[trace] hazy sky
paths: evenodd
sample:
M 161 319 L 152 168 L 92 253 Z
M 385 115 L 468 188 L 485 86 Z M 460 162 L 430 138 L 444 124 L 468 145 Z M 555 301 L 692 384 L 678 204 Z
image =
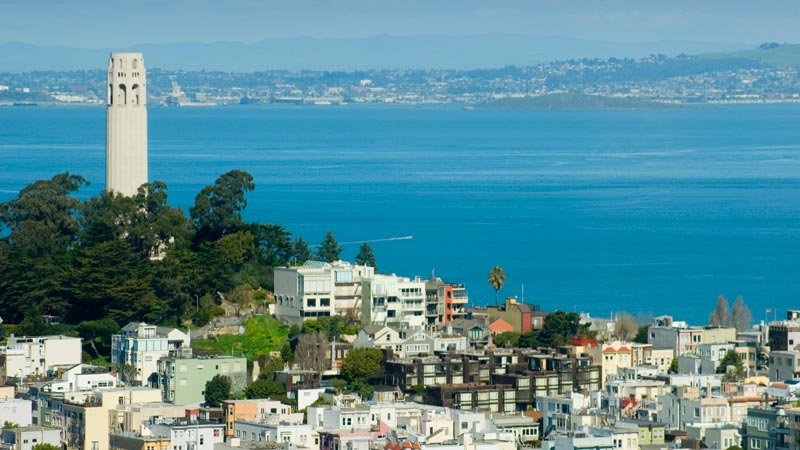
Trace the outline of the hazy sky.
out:
M 127 46 L 140 43 L 168 43 L 184 41 L 208 42 L 226 40 L 253 42 L 266 38 L 303 36 L 318 37 L 367 37 L 381 34 L 398 35 L 469 35 L 493 33 L 531 34 L 626 42 L 642 42 L 658 40 L 683 40 L 750 44 L 771 41 L 800 43 L 800 5 L 797 0 L 755 1 L 751 0 L 456 0 L 18 0 L 0 0 L 0 43 L 8 41 L 88 47 Z

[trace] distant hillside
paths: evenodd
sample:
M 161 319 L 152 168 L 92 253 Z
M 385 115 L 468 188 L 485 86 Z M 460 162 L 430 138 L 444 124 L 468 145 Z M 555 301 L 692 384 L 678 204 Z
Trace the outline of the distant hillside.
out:
M 735 59 L 743 59 L 755 61 L 762 64 L 779 67 L 785 67 L 789 66 L 796 67 L 800 66 L 800 44 L 786 44 L 768 43 L 761 45 L 758 49 L 744 50 L 730 53 L 712 53 L 699 55 L 698 58 L 708 60 Z
M 734 51 L 749 45 L 684 41 L 661 41 L 624 43 L 548 36 L 491 34 L 467 36 L 378 36 L 363 38 L 334 38 L 324 39 L 303 37 L 267 39 L 253 43 L 232 42 L 151 44 L 139 44 L 124 48 L 74 48 L 54 45 L 46 46 L 15 42 L 0 43 L 0 72 L 14 72 L 64 70 L 106 69 L 109 51 L 144 51 L 148 67 L 172 70 L 198 70 L 248 72 L 280 69 L 295 70 L 424 69 L 469 69 L 510 66 L 525 66 L 546 62 L 576 58 L 642 57 L 652 54 L 674 55 Z
M 498 99 L 481 105 L 482 108 L 523 110 L 590 110 L 629 109 L 659 109 L 681 107 L 678 105 L 647 101 L 624 97 L 614 97 L 569 93 L 557 93 L 535 97 L 519 97 Z

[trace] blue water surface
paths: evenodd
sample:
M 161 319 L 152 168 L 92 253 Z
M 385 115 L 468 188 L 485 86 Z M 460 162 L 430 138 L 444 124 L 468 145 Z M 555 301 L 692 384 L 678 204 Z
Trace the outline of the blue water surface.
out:
M 800 105 L 753 105 L 719 108 L 640 111 L 500 111 L 410 107 L 187 108 L 149 109 L 150 179 L 168 183 L 171 204 L 187 209 L 197 192 L 226 170 L 243 169 L 253 174 L 258 188 L 249 195 L 246 219 L 281 224 L 314 244 L 330 229 L 345 246 L 344 258 L 352 259 L 362 241 L 412 235 L 414 239 L 372 242 L 381 272 L 428 277 L 432 271 L 449 282 L 466 282 L 473 304 L 494 302 L 494 292 L 485 279 L 494 265 L 504 266 L 509 280 L 500 294 L 522 296 L 548 310 L 586 311 L 598 317 L 621 311 L 667 314 L 698 324 L 705 323 L 718 295 L 743 296 L 757 319 L 763 319 L 767 307 L 779 311 L 800 307 Z M 101 108 L 5 108 L 0 108 L 0 201 L 11 199 L 28 183 L 66 171 L 83 175 L 93 183 L 80 196 L 92 196 L 104 187 L 105 110 Z

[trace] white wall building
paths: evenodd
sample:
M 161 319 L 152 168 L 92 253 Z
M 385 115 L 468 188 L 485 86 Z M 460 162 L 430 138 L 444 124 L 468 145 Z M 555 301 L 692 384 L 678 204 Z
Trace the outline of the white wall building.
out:
M 263 423 L 247 421 L 236 421 L 234 427 L 234 436 L 243 440 L 263 442 L 292 443 L 300 447 L 319 448 L 319 436 L 310 425 L 302 423 L 291 423 L 280 421 L 276 423 Z
M 134 385 L 149 385 L 148 381 L 158 373 L 158 359 L 180 352 L 183 356 L 191 354 L 191 339 L 189 334 L 175 328 L 161 327 L 144 323 L 131 322 L 121 329 L 121 334 L 112 336 L 111 363 L 130 365 L 136 369 L 133 379 L 124 381 Z
M 348 310 L 359 310 L 362 305 L 361 301 L 365 296 L 364 288 L 374 275 L 374 269 L 367 266 L 352 265 L 342 261 L 331 263 L 316 261 L 307 261 L 302 267 L 275 267 L 274 272 L 275 300 L 275 315 L 286 323 L 299 325 L 305 320 L 344 314 Z
M 117 386 L 117 378 L 112 374 L 104 370 L 100 371 L 94 371 L 91 369 L 101 369 L 94 366 L 78 364 L 64 371 L 58 379 L 49 382 L 49 392 L 64 392 L 87 391 L 104 388 L 113 388 Z
M 61 448 L 62 429 L 38 426 L 27 426 L 25 427 L 19 427 L 11 429 L 4 429 L 2 433 L 2 447 L 11 450 L 31 450 L 36 446 L 40 444 L 49 444 Z
M 209 423 L 190 421 L 183 419 L 173 420 L 167 419 L 163 421 L 150 424 L 144 426 L 141 435 L 145 437 L 158 436 L 169 437 L 173 449 L 192 450 L 214 450 L 214 445 L 220 443 L 224 442 L 224 424 Z
M 11 422 L 23 427 L 32 425 L 32 401 L 23 399 L 8 398 L 0 400 L 0 428 L 4 422 Z
M 139 187 L 148 182 L 147 116 L 146 73 L 142 53 L 112 53 L 110 57 L 107 78 L 107 129 L 106 152 L 106 190 L 128 196 L 136 195 Z
M 417 277 L 413 279 L 392 275 L 375 274 L 373 267 L 354 265 L 341 261 L 329 263 L 317 261 L 307 261 L 302 267 L 276 267 L 274 273 L 275 295 L 275 315 L 285 323 L 300 325 L 304 320 L 327 316 L 342 315 L 349 311 L 359 313 L 363 322 L 382 325 L 401 324 L 405 327 L 420 328 L 425 325 L 425 282 Z
M 81 338 L 64 336 L 18 337 L 11 335 L 4 349 L 0 349 L 0 353 L 4 356 L 4 362 L 0 368 L 0 379 L 26 377 L 36 375 L 44 375 L 57 367 L 68 367 L 81 363 L 82 351 Z

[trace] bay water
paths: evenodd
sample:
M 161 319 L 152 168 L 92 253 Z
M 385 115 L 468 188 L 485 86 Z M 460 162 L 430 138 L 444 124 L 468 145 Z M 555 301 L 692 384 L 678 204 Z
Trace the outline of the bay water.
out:
M 295 107 L 149 108 L 150 179 L 168 183 L 170 204 L 187 209 L 200 189 L 226 170 L 243 169 L 254 175 L 257 190 L 248 195 L 247 220 L 280 224 L 314 244 L 330 229 L 344 245 L 343 258 L 352 260 L 362 242 L 371 242 L 381 272 L 426 278 L 433 273 L 449 282 L 466 282 L 472 304 L 494 303 L 494 291 L 487 282 L 488 271 L 497 264 L 505 269 L 508 280 L 499 295 L 523 298 L 548 310 L 584 311 L 603 317 L 618 312 L 669 314 L 694 324 L 704 324 L 720 293 L 732 299 L 741 294 L 757 319 L 781 317 L 786 309 L 800 307 L 800 105 L 745 105 L 714 108 L 631 111 L 500 111 L 438 107 Z M 26 184 L 67 171 L 85 176 L 92 184 L 78 195 L 83 199 L 104 189 L 105 108 L 38 108 L 0 107 L 0 201 L 12 200 Z

